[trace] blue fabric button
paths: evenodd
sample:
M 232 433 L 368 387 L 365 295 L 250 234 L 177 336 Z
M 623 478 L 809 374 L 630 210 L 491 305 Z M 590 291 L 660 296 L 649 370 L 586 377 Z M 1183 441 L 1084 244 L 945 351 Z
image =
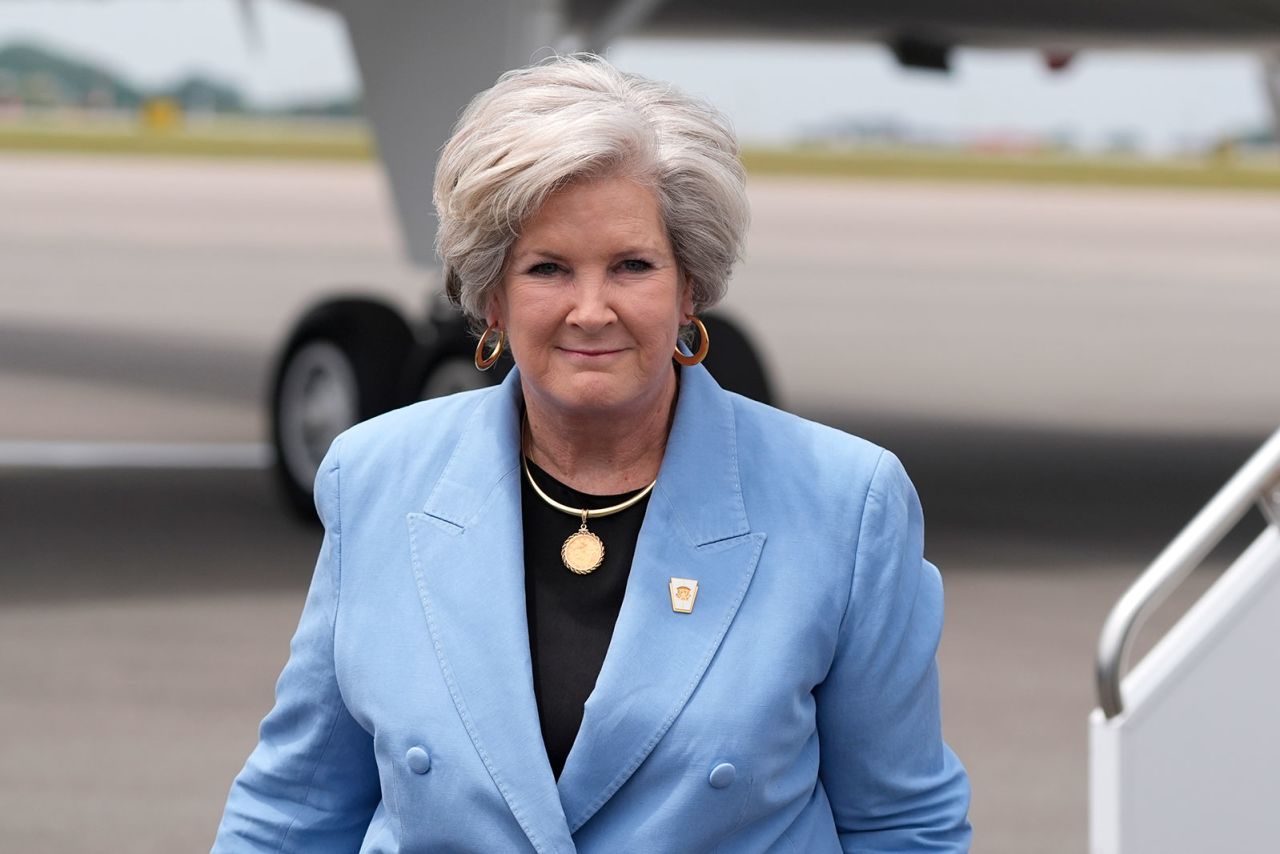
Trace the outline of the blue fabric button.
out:
M 423 748 L 419 746 L 413 746 L 406 753 L 406 761 L 411 771 L 416 774 L 425 774 L 430 770 L 431 764 L 430 754 Z
M 714 767 L 710 774 L 709 781 L 711 786 L 715 788 L 725 788 L 730 786 L 736 780 L 736 769 L 734 765 L 730 763 L 721 763 Z

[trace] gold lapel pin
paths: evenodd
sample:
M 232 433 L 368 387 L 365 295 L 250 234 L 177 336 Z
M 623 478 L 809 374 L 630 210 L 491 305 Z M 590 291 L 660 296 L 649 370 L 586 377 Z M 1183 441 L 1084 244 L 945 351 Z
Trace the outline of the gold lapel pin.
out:
M 692 613 L 698 592 L 698 580 L 672 577 L 669 581 L 669 590 L 673 612 L 682 613 Z

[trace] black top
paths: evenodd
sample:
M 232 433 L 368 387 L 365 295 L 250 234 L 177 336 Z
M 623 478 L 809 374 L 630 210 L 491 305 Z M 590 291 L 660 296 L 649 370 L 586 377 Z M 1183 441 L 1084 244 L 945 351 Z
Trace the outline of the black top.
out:
M 587 528 L 601 539 L 605 548 L 603 564 L 588 575 L 576 575 L 563 564 L 560 553 L 564 540 L 578 530 L 582 520 L 553 508 L 537 495 L 522 474 L 522 508 L 526 593 L 533 680 L 544 742 L 553 772 L 558 779 L 583 718 L 583 704 L 593 689 L 603 663 L 623 598 L 636 543 L 650 496 L 622 512 L 588 521 Z M 531 462 L 530 470 L 544 492 L 561 503 L 576 508 L 600 508 L 623 502 L 635 492 L 606 496 L 585 495 L 557 481 Z

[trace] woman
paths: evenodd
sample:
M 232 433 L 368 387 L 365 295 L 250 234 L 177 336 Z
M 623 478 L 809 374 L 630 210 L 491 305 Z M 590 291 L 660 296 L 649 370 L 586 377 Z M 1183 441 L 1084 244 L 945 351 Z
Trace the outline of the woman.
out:
M 743 176 L 731 131 L 709 107 L 591 57 L 572 57 L 509 73 L 471 103 L 439 160 L 436 183 L 440 251 L 449 295 L 483 328 L 476 366 L 486 367 L 509 348 L 516 368 L 495 388 L 412 405 L 353 427 L 335 440 L 317 475 L 315 497 L 326 531 L 308 600 L 258 746 L 232 787 L 215 851 L 731 852 L 962 851 L 968 847 L 968 784 L 963 768 L 941 739 L 935 654 L 943 614 L 939 575 L 922 557 L 922 517 L 916 494 L 896 458 L 871 444 L 725 392 L 697 362 L 709 347 L 703 330 L 696 355 L 678 341 L 679 330 L 722 296 L 748 222 Z

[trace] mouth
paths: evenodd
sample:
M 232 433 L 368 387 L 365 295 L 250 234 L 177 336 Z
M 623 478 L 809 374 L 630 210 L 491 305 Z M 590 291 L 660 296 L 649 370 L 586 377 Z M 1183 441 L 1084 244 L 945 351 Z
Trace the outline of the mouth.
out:
M 571 357 L 586 359 L 598 359 L 614 355 L 623 351 L 619 348 L 587 347 L 560 347 L 559 349 Z

